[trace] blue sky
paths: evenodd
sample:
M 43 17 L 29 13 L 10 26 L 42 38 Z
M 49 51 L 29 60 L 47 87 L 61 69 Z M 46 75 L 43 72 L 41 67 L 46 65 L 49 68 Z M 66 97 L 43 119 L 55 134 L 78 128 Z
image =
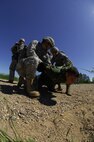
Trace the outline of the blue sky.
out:
M 91 74 L 81 69 L 87 69 L 91 70 L 94 65 L 94 0 L 7 0 L 9 1 L 4 0 L 0 0 L 0 50 L 1 48 L 0 57 L 0 73 L 8 73 L 9 71 L 9 67 L 11 60 L 11 52 L 10 50 L 13 44 L 21 38 L 25 38 L 27 44 L 33 40 L 36 39 L 40 41 L 41 41 L 44 36 L 51 36 L 54 38 L 56 45 L 59 49 L 64 51 L 72 61 L 73 63 L 78 69 L 81 73 L 85 73 L 91 77 L 94 77 L 94 74 Z

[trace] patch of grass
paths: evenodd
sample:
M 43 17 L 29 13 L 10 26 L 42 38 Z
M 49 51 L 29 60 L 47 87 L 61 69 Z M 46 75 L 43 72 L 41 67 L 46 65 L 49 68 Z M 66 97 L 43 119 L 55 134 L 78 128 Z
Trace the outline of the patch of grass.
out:
M 16 129 L 12 119 L 11 118 L 10 116 L 9 121 L 10 128 L 12 129 L 12 130 L 14 134 L 14 138 L 13 138 L 10 136 L 4 131 L 0 129 L 0 142 L 35 142 L 35 140 L 31 138 L 25 139 L 23 140 L 20 136 Z M 8 101 L 5 97 L 4 99 L 6 103 L 7 109 L 10 115 L 11 117 L 13 115 L 13 113 L 8 104 Z
M 7 74 L 0 73 L 0 78 L 2 79 L 9 80 L 9 75 Z M 16 77 L 13 79 L 16 81 L 18 81 L 18 78 Z
M 30 138 L 26 140 L 23 140 L 18 138 L 14 139 L 11 137 L 5 132 L 1 130 L 0 131 L 0 142 L 34 142 L 36 141 Z

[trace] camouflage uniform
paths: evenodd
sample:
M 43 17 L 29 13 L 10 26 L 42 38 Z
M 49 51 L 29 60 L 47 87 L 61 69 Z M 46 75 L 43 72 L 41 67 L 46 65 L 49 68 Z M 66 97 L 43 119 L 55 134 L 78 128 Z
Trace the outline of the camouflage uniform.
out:
M 48 48 L 46 49 L 43 48 L 41 43 L 36 40 L 33 41 L 29 44 L 27 52 L 27 56 L 32 56 L 32 51 L 34 51 L 38 57 L 43 61 L 41 62 L 49 63 L 47 64 L 51 63 L 49 59 L 49 54 L 46 52 L 48 52 Z
M 15 73 L 17 62 L 18 64 L 18 60 L 20 60 L 24 55 L 22 53 L 24 48 L 25 48 L 27 47 L 23 44 L 25 43 L 19 44 L 19 42 L 17 43 L 11 48 L 12 56 L 12 61 L 9 68 L 9 82 L 11 82 L 11 84 L 14 80 Z
M 35 53 L 35 52 L 32 51 L 32 56 L 27 57 L 19 61 L 17 65 L 16 69 L 19 75 L 28 78 L 26 79 L 32 78 L 36 77 L 35 76 L 38 65 L 41 61 Z
M 53 56 L 51 60 L 52 65 L 59 66 L 61 66 L 65 68 L 66 67 L 67 68 L 68 66 L 68 68 L 73 66 L 72 62 L 69 60 L 68 56 L 66 56 L 66 54 L 62 51 L 60 51 L 56 48 L 51 49 L 54 51 L 52 51 L 53 55 Z M 62 85 L 58 84 L 58 90 L 62 90 L 61 86 Z
M 55 85 L 58 84 L 62 83 L 66 83 L 66 74 L 67 72 L 70 73 L 74 74 L 77 78 L 79 74 L 79 73 L 77 69 L 78 68 L 73 67 L 75 66 L 67 68 L 65 67 L 61 68 L 63 67 L 48 66 L 44 67 L 42 67 L 42 73 L 39 78 L 39 84 L 38 82 L 39 86 L 39 88 L 40 90 L 42 85 L 47 85 L 47 86 L 50 91 L 54 91 L 55 89 Z M 69 89 L 70 85 L 66 84 L 66 94 L 69 94 Z
M 67 55 L 66 57 L 66 54 L 62 51 L 58 51 L 58 53 L 54 56 L 53 57 L 51 60 L 51 63 L 56 65 L 57 66 L 62 66 L 67 67 L 65 66 L 70 66 L 70 67 L 74 65 L 72 63 L 69 59 Z
M 26 58 L 22 61 L 20 61 L 17 65 L 17 71 L 19 75 L 25 77 L 26 81 L 26 87 L 27 91 L 30 96 L 32 95 L 32 91 L 35 90 L 31 88 L 31 86 L 33 83 L 33 81 L 36 75 L 37 68 L 39 64 L 39 63 L 43 62 L 47 63 L 51 62 L 49 61 L 49 57 L 47 53 L 48 48 L 46 48 L 46 49 L 42 47 L 42 43 L 41 43 L 36 40 L 32 41 L 29 45 L 27 49 L 27 58 Z
M 16 69 L 20 77 L 19 81 L 18 86 L 22 86 L 20 85 L 24 84 L 26 90 L 29 96 L 32 96 L 31 91 L 34 91 L 35 89 L 33 85 L 33 81 L 35 77 L 36 73 L 37 67 L 40 61 L 40 59 L 34 55 L 33 56 L 25 58 L 25 59 L 19 61 L 17 65 Z M 36 91 L 34 95 L 37 96 L 38 96 L 38 94 Z M 32 89 L 31 87 L 32 84 Z
M 29 75 L 31 74 L 31 78 L 32 76 L 34 79 L 36 72 L 37 68 L 40 62 L 45 62 L 43 63 L 50 64 L 51 63 L 50 60 L 49 56 L 51 56 L 47 53 L 49 48 L 44 49 L 42 46 L 42 44 L 36 40 L 35 40 L 33 41 L 29 44 L 29 45 L 27 49 L 27 58 L 24 62 L 26 68 L 28 72 L 28 76 Z

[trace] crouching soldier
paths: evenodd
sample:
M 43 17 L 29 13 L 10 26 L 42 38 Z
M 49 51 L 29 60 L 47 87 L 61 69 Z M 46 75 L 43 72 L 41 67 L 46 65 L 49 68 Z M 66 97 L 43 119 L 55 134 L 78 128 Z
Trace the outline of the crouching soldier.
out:
M 41 63 L 38 70 L 40 71 L 41 69 L 42 73 L 41 76 L 40 74 L 38 85 L 39 83 L 39 88 L 40 90 L 42 86 L 45 85 L 47 86 L 49 91 L 55 91 L 55 86 L 56 84 L 65 83 L 66 85 L 66 94 L 69 95 L 70 95 L 69 89 L 71 84 L 73 84 L 75 82 L 79 75 L 79 73 L 76 67 L 72 66 L 74 67 L 68 67 L 70 68 L 66 67 L 60 67 L 50 66 L 46 66 L 42 64 Z
M 71 61 L 68 57 L 63 51 L 58 51 L 60 50 L 56 47 L 52 48 L 50 49 L 52 50 L 50 50 L 52 54 L 52 58 L 51 61 L 52 65 L 59 67 L 63 66 L 64 68 L 67 67 L 72 67 L 73 65 Z M 58 85 L 58 89 L 57 87 L 58 91 L 59 91 L 63 90 L 62 89 L 61 85 L 59 83 Z
M 38 42 L 37 40 L 32 41 L 28 46 L 27 49 L 26 58 L 22 60 L 19 61 L 17 65 L 17 68 L 16 69 L 20 77 L 20 80 L 25 80 L 23 81 L 27 83 L 25 83 L 26 85 L 26 89 L 28 96 L 33 97 L 39 96 L 40 95 L 38 91 L 35 88 L 33 84 L 34 84 L 34 80 L 36 76 L 36 74 L 37 68 L 41 61 L 42 62 L 50 64 L 48 63 L 50 63 L 48 54 L 47 54 L 49 49 L 52 48 L 53 48 L 54 44 L 55 44 L 53 38 L 51 37 L 46 37 L 42 39 L 42 42 Z
M 19 78 L 18 87 L 20 87 L 23 83 L 24 85 L 26 93 L 27 91 L 27 96 L 32 97 L 38 97 L 40 95 L 38 91 L 37 92 L 35 86 L 33 86 L 33 83 L 35 76 L 38 64 L 40 63 L 38 62 L 42 62 L 40 60 L 35 53 L 34 54 L 32 50 L 32 57 L 28 57 L 23 59 L 19 61 L 16 67 L 16 70 L 20 77 Z

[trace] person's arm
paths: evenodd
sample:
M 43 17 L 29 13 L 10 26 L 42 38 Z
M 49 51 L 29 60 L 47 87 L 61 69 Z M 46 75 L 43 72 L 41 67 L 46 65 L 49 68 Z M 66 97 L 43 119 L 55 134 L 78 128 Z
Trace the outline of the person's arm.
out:
M 18 44 L 14 44 L 16 45 L 12 46 L 11 50 L 12 54 L 16 54 L 17 52 L 17 48 Z
M 34 40 L 28 45 L 27 50 L 27 57 L 30 56 L 32 56 L 34 54 L 37 56 L 36 52 L 35 52 L 37 44 L 38 44 L 38 41 L 36 40 Z

